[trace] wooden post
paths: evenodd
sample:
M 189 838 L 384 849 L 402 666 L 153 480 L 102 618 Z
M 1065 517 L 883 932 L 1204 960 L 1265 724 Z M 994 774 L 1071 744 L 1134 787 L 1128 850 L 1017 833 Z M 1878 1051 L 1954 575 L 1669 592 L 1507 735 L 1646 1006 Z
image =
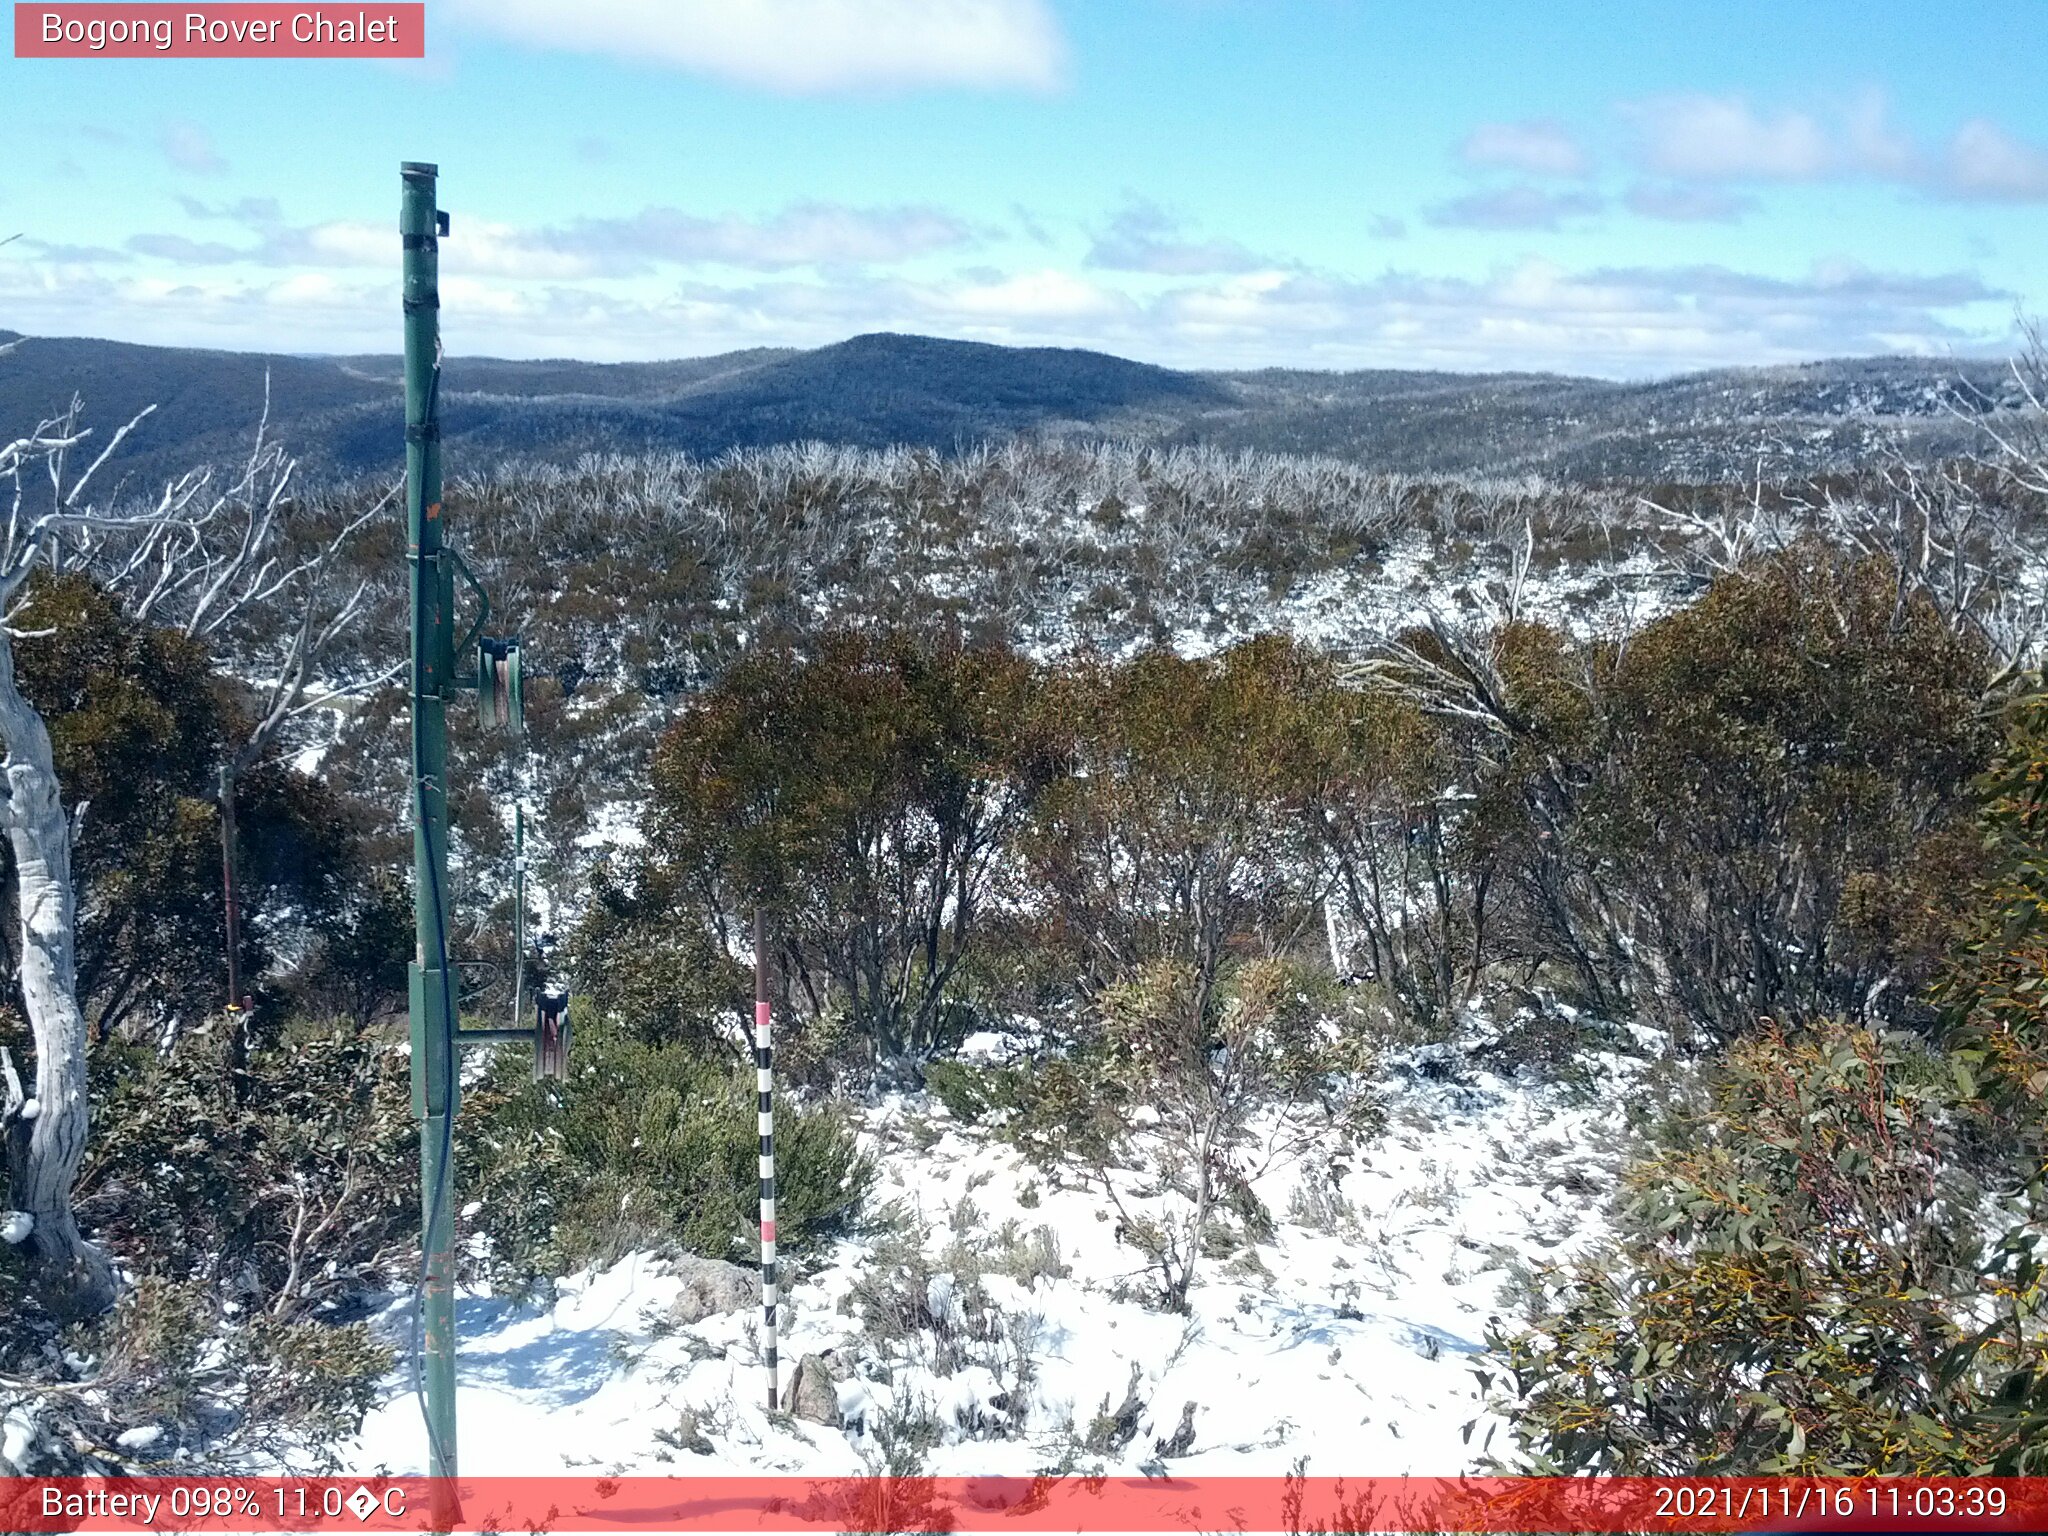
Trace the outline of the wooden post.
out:
M 221 817 L 221 833 L 225 922 L 227 986 L 227 1010 L 233 1012 L 240 1010 L 242 999 L 239 971 L 238 895 L 236 881 L 236 778 L 232 765 L 222 764 L 218 776 L 218 794 Z

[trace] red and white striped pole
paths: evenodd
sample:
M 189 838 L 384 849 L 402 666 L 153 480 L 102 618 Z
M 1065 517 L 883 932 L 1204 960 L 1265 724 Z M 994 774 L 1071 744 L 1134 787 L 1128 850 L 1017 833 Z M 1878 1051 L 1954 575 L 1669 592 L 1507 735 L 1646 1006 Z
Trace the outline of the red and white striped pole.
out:
M 762 1337 L 768 1411 L 778 1410 L 777 1314 L 778 1296 L 776 1253 L 775 1170 L 773 1144 L 773 1094 L 771 1016 L 767 979 L 766 926 L 764 910 L 757 907 L 754 926 L 755 977 L 754 1039 L 757 1074 L 757 1102 L 759 1145 L 761 1258 L 763 1313 Z

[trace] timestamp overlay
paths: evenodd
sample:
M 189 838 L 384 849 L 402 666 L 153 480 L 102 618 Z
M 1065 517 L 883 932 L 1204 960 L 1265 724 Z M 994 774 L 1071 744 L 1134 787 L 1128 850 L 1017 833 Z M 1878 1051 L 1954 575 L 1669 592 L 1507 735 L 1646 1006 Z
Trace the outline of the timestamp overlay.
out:
M 0 1478 L 0 1528 L 18 1532 L 99 1531 L 767 1531 L 1145 1532 L 1149 1531 L 1332 1532 L 2023 1532 L 2048 1530 L 2048 1478 L 1212 1477 L 937 1477 L 933 1478 L 740 1476 L 580 1478 L 140 1478 Z

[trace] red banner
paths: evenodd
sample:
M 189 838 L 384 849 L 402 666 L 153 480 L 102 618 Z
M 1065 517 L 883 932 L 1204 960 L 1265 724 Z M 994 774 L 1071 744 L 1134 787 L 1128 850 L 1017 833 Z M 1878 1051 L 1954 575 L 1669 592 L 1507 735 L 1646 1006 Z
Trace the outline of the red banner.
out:
M 1305 1477 L 825 1478 L 707 1477 L 400 1479 L 0 1479 L 0 1527 L 10 1531 L 371 1532 L 417 1531 L 798 1532 L 1274 1532 L 2039 1532 L 2048 1529 L 2048 1479 L 1769 1479 Z
M 353 4 L 204 3 L 195 5 L 103 3 L 14 4 L 15 57 L 26 58 L 421 58 L 425 51 L 425 5 L 421 3 L 361 3 Z

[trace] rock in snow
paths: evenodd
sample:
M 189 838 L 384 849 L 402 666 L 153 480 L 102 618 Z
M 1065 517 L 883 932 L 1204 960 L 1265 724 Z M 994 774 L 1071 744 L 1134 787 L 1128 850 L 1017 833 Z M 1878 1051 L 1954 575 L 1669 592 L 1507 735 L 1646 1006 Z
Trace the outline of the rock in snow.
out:
M 670 1321 L 688 1327 L 718 1313 L 732 1312 L 757 1303 L 760 1295 L 760 1280 L 757 1272 L 723 1261 L 687 1255 L 675 1260 L 673 1270 L 682 1287 L 669 1312 Z
M 842 1423 L 837 1389 L 824 1361 L 817 1354 L 806 1354 L 801 1358 L 784 1395 L 784 1407 L 794 1418 L 836 1429 Z

